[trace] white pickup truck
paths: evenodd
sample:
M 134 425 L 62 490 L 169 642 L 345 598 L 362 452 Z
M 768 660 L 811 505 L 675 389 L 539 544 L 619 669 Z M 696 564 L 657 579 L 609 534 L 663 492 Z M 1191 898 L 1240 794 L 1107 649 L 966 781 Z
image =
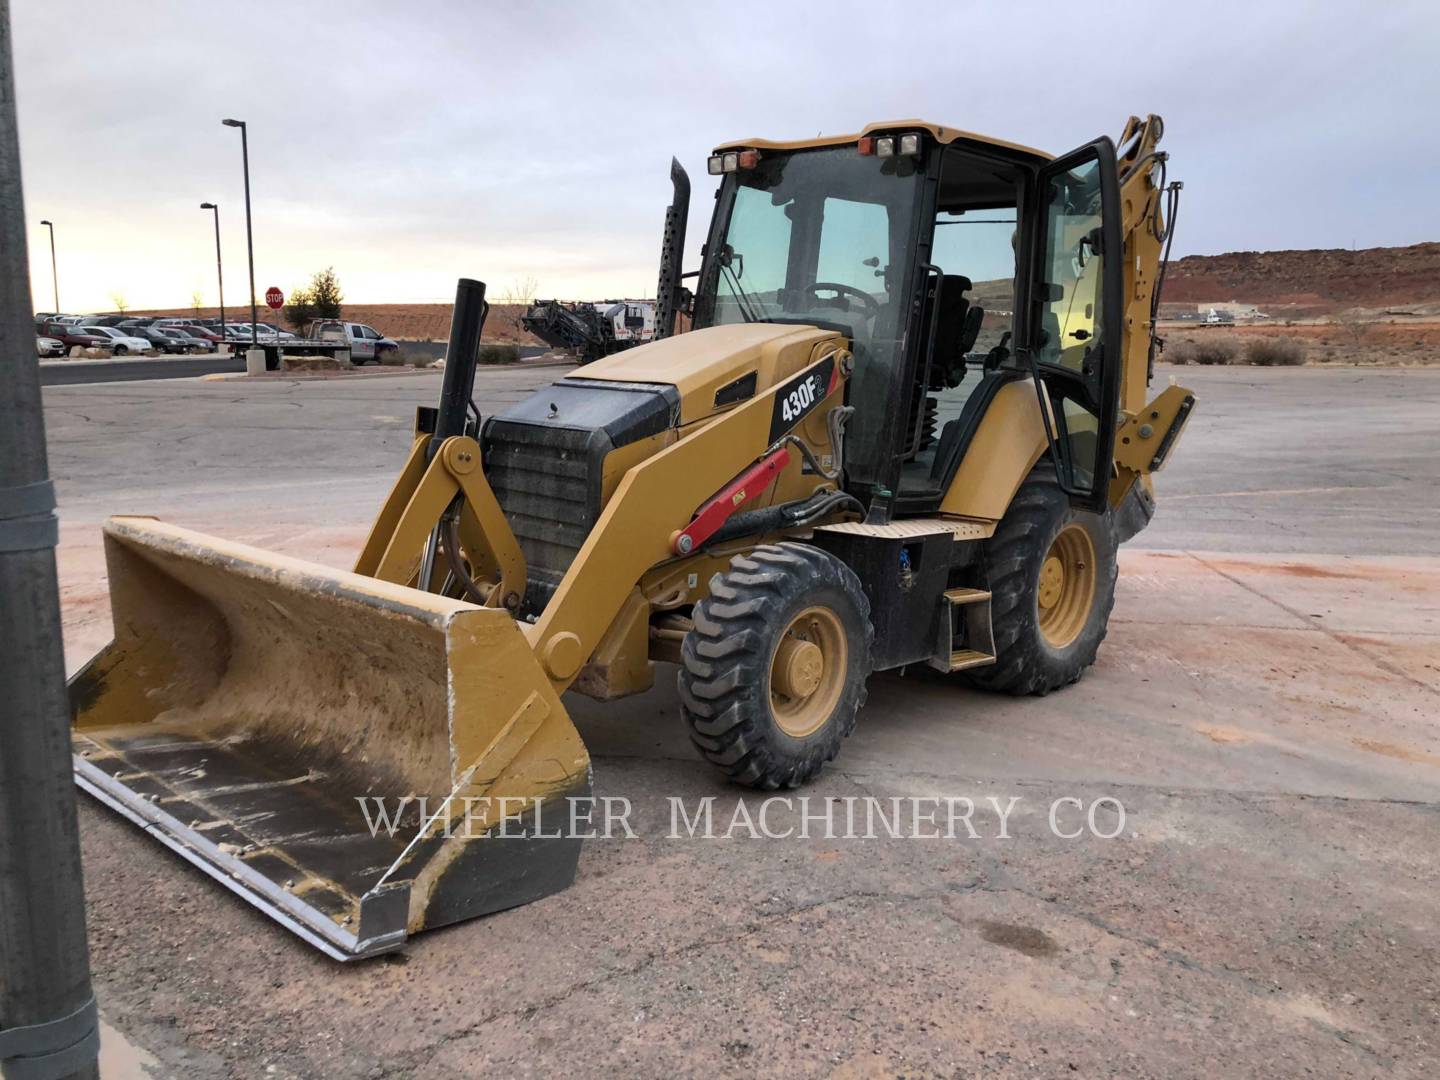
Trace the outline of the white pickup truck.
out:
M 379 363 L 384 352 L 399 348 L 397 343 L 366 325 L 342 320 L 314 320 L 307 327 L 307 338 L 318 341 L 329 341 L 348 344 L 350 348 L 350 357 L 353 364 Z

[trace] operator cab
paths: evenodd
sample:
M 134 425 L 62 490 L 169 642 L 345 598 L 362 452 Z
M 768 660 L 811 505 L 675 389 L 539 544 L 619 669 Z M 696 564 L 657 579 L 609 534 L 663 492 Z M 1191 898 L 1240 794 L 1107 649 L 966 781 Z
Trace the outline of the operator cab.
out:
M 846 430 L 846 488 L 880 518 L 938 510 L 988 406 L 1005 384 L 1038 378 L 1056 471 L 1077 505 L 1098 508 L 1105 496 L 1118 395 L 1121 260 L 1102 257 L 1120 247 L 1113 144 L 1103 138 L 1061 158 L 917 121 L 872 126 L 859 136 L 791 145 L 755 141 L 722 148 L 709 161 L 722 180 L 695 297 L 695 328 L 742 322 L 796 323 L 838 330 L 850 339 L 856 363 L 847 393 L 857 409 Z

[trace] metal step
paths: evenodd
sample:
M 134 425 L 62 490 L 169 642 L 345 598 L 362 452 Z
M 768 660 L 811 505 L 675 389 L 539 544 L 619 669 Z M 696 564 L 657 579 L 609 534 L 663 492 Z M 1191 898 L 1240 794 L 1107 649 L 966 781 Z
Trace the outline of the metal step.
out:
M 947 673 L 995 663 L 991 610 L 992 594 L 987 590 L 965 587 L 946 589 L 940 599 L 942 609 L 938 623 L 938 635 L 935 651 L 929 663 L 932 668 Z M 963 640 L 965 648 L 954 647 Z
M 992 595 L 989 591 L 971 588 L 953 588 L 945 591 L 943 595 L 952 605 L 973 603 L 991 600 Z
M 949 672 L 993 664 L 997 661 L 995 656 L 973 650 L 961 650 L 950 653 L 949 661 Z

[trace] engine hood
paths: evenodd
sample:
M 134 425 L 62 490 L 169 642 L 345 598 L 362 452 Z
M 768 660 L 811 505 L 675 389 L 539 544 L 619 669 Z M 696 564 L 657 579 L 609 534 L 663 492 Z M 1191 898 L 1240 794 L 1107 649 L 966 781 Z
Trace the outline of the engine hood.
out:
M 673 386 L 680 392 L 681 424 L 702 419 L 717 410 L 748 399 L 807 366 L 819 355 L 818 347 L 828 343 L 845 344 L 844 337 L 832 330 L 793 324 L 753 323 L 718 326 L 680 334 L 605 357 L 575 370 L 569 378 Z

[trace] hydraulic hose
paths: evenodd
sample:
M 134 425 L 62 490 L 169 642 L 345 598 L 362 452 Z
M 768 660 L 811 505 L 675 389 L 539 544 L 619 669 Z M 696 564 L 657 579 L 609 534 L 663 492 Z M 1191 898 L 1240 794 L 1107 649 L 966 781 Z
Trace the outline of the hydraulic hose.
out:
M 805 499 L 737 514 L 726 521 L 704 545 L 706 549 L 720 543 L 740 537 L 758 535 L 787 529 L 802 528 L 843 509 L 864 515 L 864 505 L 847 493 L 825 489 Z

